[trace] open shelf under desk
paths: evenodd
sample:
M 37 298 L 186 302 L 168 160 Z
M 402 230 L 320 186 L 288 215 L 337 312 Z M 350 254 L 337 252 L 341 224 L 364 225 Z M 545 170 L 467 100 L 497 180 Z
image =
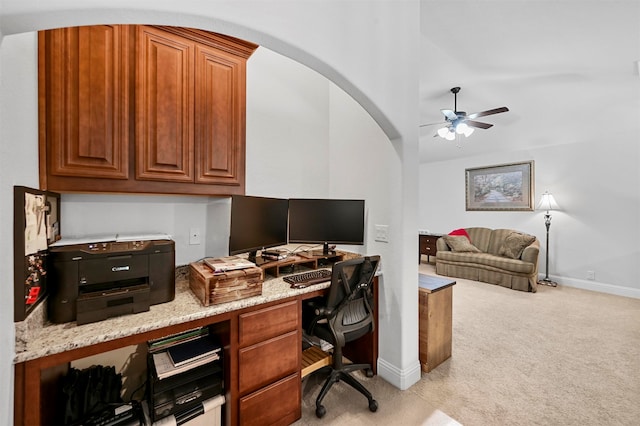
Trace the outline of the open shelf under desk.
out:
M 338 251 L 327 255 L 315 255 L 308 252 L 292 255 L 280 260 L 257 259 L 256 263 L 263 271 L 265 275 L 267 274 L 277 278 L 282 273 L 302 272 L 294 270 L 296 266 L 312 269 L 316 269 L 331 265 L 336 262 L 344 259 L 344 254 Z

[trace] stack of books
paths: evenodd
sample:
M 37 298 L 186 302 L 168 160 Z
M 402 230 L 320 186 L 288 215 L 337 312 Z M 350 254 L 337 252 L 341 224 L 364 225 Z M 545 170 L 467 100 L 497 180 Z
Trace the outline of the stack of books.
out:
M 194 368 L 220 359 L 221 351 L 221 347 L 209 334 L 207 326 L 163 338 L 154 340 L 148 342 L 148 349 L 152 357 L 158 379 L 162 379 L 186 372 Z

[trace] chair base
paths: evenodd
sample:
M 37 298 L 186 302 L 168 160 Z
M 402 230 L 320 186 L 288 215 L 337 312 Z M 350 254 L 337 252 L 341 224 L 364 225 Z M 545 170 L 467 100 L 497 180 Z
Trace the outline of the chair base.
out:
M 373 412 L 377 411 L 378 406 L 377 402 L 369 391 L 354 377 L 350 373 L 354 371 L 363 370 L 371 370 L 371 366 L 368 364 L 348 364 L 343 366 L 339 369 L 335 369 L 331 366 L 321 368 L 318 372 L 330 372 L 324 383 L 316 400 L 316 417 L 321 418 L 326 414 L 326 410 L 322 403 L 324 398 L 335 382 L 336 383 L 342 381 L 358 391 L 367 398 L 370 411 Z

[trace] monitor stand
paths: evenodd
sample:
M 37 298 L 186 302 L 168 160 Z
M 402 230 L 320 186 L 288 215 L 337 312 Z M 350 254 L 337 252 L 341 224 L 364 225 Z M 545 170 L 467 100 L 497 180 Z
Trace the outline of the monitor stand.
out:
M 321 250 L 314 250 L 310 253 L 314 256 L 320 257 L 325 256 L 331 256 L 336 254 L 335 249 L 335 245 L 332 250 L 329 249 L 329 245 L 326 241 L 323 245 L 323 249 Z

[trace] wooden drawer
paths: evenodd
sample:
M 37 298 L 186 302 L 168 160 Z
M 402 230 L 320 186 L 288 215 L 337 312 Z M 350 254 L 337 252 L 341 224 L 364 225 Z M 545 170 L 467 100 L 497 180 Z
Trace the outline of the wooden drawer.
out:
M 271 385 L 261 389 L 244 397 L 240 398 L 239 403 L 239 425 L 288 425 L 294 422 L 301 417 L 301 389 L 299 371 Z
M 239 343 L 240 347 L 248 346 L 271 338 L 293 330 L 297 330 L 300 312 L 297 300 L 265 308 L 242 314 L 239 317 Z
M 285 334 L 239 350 L 239 390 L 241 395 L 269 384 L 285 376 L 298 371 L 300 366 L 301 348 L 300 338 L 297 329 Z

